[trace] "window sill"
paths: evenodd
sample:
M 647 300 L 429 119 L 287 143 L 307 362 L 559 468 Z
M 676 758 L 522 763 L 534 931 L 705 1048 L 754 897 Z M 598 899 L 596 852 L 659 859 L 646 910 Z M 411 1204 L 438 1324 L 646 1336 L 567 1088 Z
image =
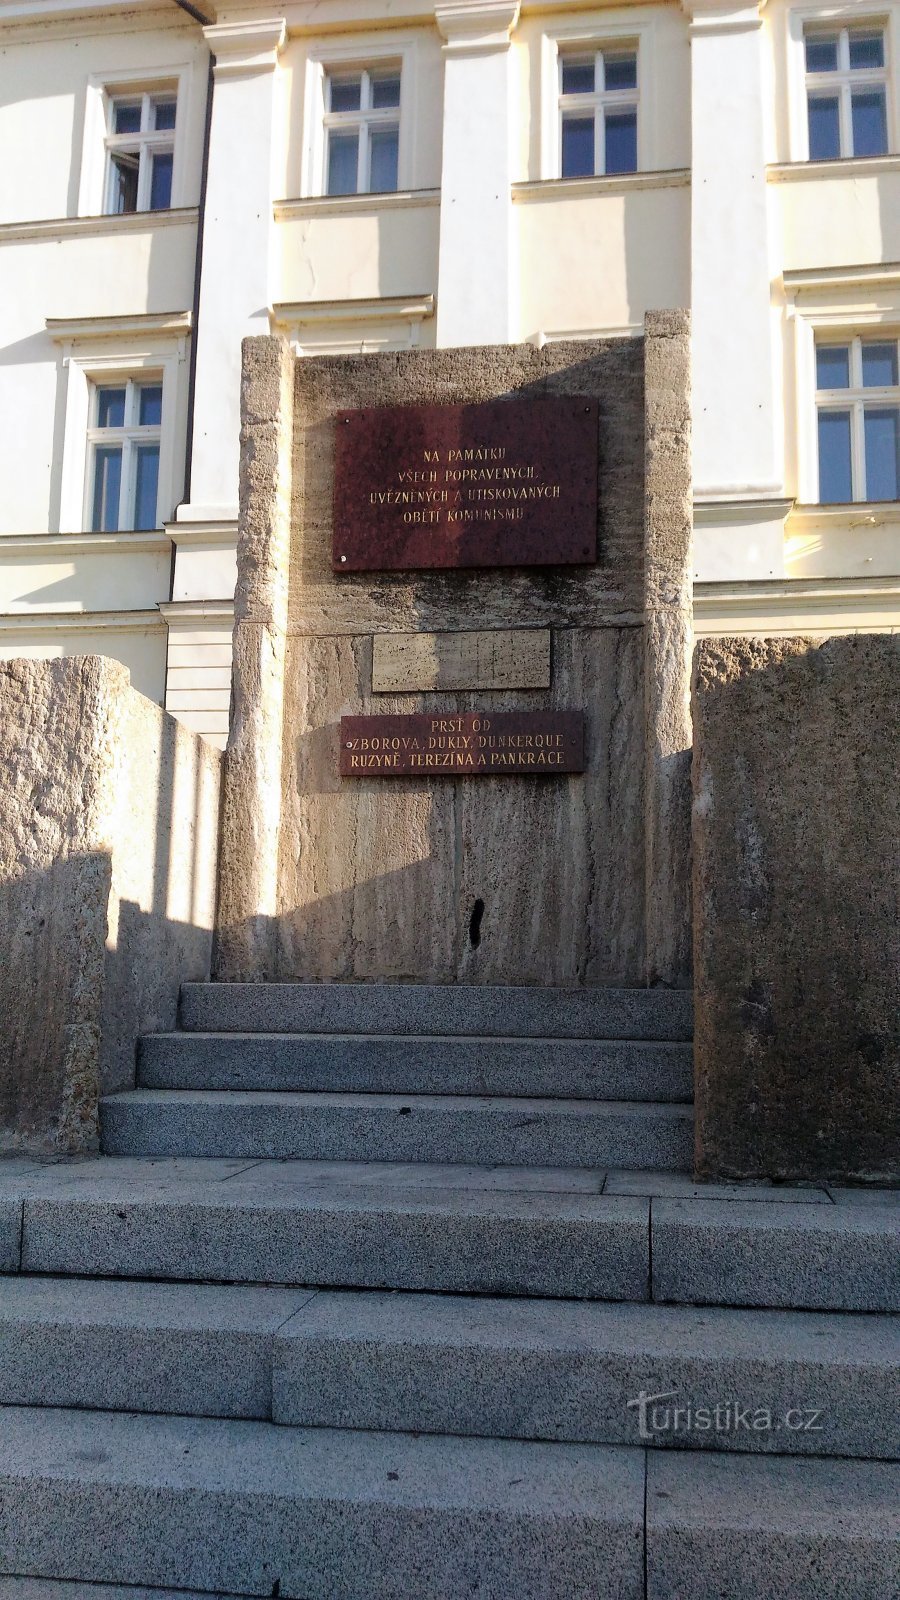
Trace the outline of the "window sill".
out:
M 167 553 L 171 551 L 172 540 L 162 529 L 136 532 L 61 534 L 30 534 L 0 535 L 0 559 L 14 557 L 21 559 L 35 556 L 69 558 L 77 555 L 92 554 L 109 554 L 119 549 L 124 554 L 147 553 Z
M 830 525 L 870 527 L 885 523 L 890 524 L 900 521 L 900 501 L 809 503 L 795 505 L 788 518 L 791 529 L 795 530 L 804 527 Z
M 847 178 L 877 176 L 887 172 L 900 171 L 900 153 L 873 157 L 857 157 L 837 158 L 825 161 L 804 161 L 774 164 L 767 167 L 767 180 L 772 183 L 826 180 L 830 178 Z
M 526 203 L 557 198 L 586 198 L 608 194 L 620 194 L 636 190 L 687 187 L 691 184 L 690 169 L 667 169 L 658 171 L 646 171 L 579 178 L 555 178 L 519 183 L 512 185 L 512 198 L 515 203 Z
M 412 209 L 440 205 L 440 189 L 422 189 L 365 193 L 340 196 L 314 196 L 282 199 L 273 203 L 275 221 L 288 221 L 298 218 L 361 213 L 369 214 L 394 209 Z
M 120 233 L 141 232 L 162 227 L 183 226 L 197 223 L 199 215 L 197 207 L 109 215 L 48 219 L 0 224 L 0 244 L 44 238 L 58 240 L 76 237 L 113 236 Z

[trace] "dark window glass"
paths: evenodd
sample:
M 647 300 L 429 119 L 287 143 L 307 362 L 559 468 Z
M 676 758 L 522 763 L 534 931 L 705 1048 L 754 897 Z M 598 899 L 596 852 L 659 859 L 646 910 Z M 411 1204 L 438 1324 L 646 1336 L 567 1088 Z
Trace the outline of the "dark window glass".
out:
M 98 403 L 97 426 L 103 428 L 124 426 L 125 416 L 125 400 L 126 392 L 124 387 L 104 387 L 98 388 Z
M 115 101 L 113 112 L 113 132 L 117 134 L 123 134 L 139 132 L 141 125 L 141 103 L 129 104 Z
M 154 128 L 159 131 L 174 129 L 176 120 L 176 100 L 159 100 L 154 103 Z
M 330 79 L 330 111 L 335 112 L 355 111 L 360 110 L 361 80 L 358 76 L 352 79 Z
M 374 109 L 394 108 L 400 106 L 400 80 L 399 76 L 382 78 L 372 78 L 372 105 Z
M 898 348 L 896 342 L 878 343 L 866 341 L 862 343 L 862 377 L 864 387 L 892 387 L 898 384 Z
M 819 498 L 822 503 L 846 503 L 852 500 L 851 445 L 851 423 L 849 411 L 823 410 L 818 412 Z
M 866 92 L 853 91 L 851 95 L 851 106 L 853 137 L 853 155 L 858 156 L 877 156 L 887 153 L 887 129 L 885 95 L 883 88 Z
M 562 177 L 580 177 L 594 175 L 594 118 L 567 117 L 563 119 L 562 132 Z
M 157 527 L 157 505 L 159 458 L 159 444 L 148 445 L 137 446 L 135 454 L 135 489 L 134 530 L 151 529 Z
M 837 96 L 816 96 L 809 97 L 808 108 L 809 138 L 809 152 L 811 160 L 826 160 L 840 158 L 840 132 L 839 101 Z
M 562 60 L 562 94 L 572 94 L 593 93 L 595 86 L 595 63 L 593 58 L 586 60 Z
M 836 71 L 838 64 L 838 35 L 830 36 L 813 35 L 806 38 L 805 45 L 807 71 L 811 73 Z
M 173 163 L 173 152 L 156 151 L 152 156 L 150 200 L 150 210 L 169 209 L 171 202 Z
M 610 90 L 622 90 L 635 88 L 637 83 L 637 65 L 636 55 L 604 55 L 605 89 Z
M 113 214 L 134 213 L 137 209 L 139 158 L 137 153 L 114 152 L 111 156 L 112 183 L 111 210 Z
M 97 446 L 94 455 L 94 483 L 91 531 L 114 532 L 118 530 L 119 498 L 120 493 L 122 456 L 121 447 Z
M 357 177 L 359 136 L 357 132 L 339 133 L 333 131 L 329 134 L 328 147 L 328 195 L 352 194 L 357 192 Z
M 162 385 L 154 385 L 141 385 L 139 391 L 139 401 L 138 416 L 139 424 L 143 426 L 161 426 L 162 414 Z
M 875 34 L 862 34 L 850 32 L 849 37 L 849 64 L 852 69 L 881 68 L 884 64 L 884 47 L 883 36 L 880 32 Z
M 864 428 L 866 475 L 866 498 L 871 501 L 896 501 L 900 496 L 898 485 L 898 462 L 900 458 L 900 409 L 867 409 L 864 413 Z
M 634 111 L 622 113 L 607 113 L 605 120 L 605 171 L 610 174 L 637 171 L 637 117 Z
M 397 190 L 398 170 L 398 128 L 373 129 L 370 134 L 370 191 L 375 192 L 392 192 Z
M 826 390 L 848 388 L 850 383 L 849 368 L 849 347 L 845 346 L 819 345 L 816 350 L 816 366 L 817 386 L 818 390 Z

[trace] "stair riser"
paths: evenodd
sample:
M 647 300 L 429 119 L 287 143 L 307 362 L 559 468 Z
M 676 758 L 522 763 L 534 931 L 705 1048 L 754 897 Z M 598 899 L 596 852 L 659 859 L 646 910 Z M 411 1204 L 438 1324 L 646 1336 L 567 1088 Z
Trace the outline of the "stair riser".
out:
M 608 1039 L 690 1040 L 692 1036 L 692 997 L 687 991 L 582 989 L 576 990 L 386 984 L 285 984 L 185 984 L 181 993 L 180 1026 L 191 1031 L 340 1033 Z
M 568 1115 L 564 1106 L 536 1115 L 508 1106 L 494 1108 L 474 1100 L 471 1109 L 412 1108 L 406 1116 L 392 1105 L 380 1105 L 375 1097 L 364 1107 L 227 1104 L 153 1103 L 122 1096 L 101 1106 L 101 1145 L 108 1155 L 202 1156 L 370 1161 L 468 1163 L 554 1167 L 684 1170 L 692 1160 L 693 1118 L 689 1108 L 664 1118 L 638 1108 Z
M 137 1080 L 142 1087 L 173 1089 L 339 1091 L 352 1092 L 521 1096 L 690 1103 L 693 1091 L 692 1047 L 688 1044 L 541 1040 L 430 1040 L 345 1037 L 235 1036 L 185 1034 L 148 1037 L 140 1042 Z

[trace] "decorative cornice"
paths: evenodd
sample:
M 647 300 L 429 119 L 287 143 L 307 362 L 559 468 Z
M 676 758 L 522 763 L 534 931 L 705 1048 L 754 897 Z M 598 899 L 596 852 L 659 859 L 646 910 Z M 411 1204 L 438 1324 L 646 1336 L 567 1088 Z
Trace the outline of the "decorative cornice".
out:
M 894 262 L 845 266 L 788 270 L 783 273 L 783 285 L 787 294 L 809 291 L 820 291 L 849 290 L 866 287 L 900 287 L 900 263 Z
M 276 221 L 288 221 L 310 217 L 355 214 L 374 214 L 393 209 L 411 209 L 440 206 L 440 188 L 382 193 L 368 193 L 339 196 L 316 196 L 282 199 L 274 203 L 274 216 Z
M 274 69 L 286 39 L 286 24 L 283 16 L 242 22 L 216 24 L 203 28 L 204 37 L 215 59 L 215 77 L 257 73 Z
M 224 520 L 212 522 L 182 522 L 172 521 L 164 524 L 166 535 L 177 548 L 229 545 L 236 545 L 238 529 L 236 520 Z
M 62 240 L 79 237 L 113 236 L 123 233 L 155 231 L 161 228 L 197 224 L 199 213 L 196 207 L 157 211 L 146 211 L 113 215 L 44 219 L 0 224 L 0 245 L 37 239 Z
M 682 8 L 690 20 L 689 34 L 693 36 L 701 35 L 752 32 L 762 27 L 762 12 L 767 0 L 728 0 L 681 0 Z
M 475 54 L 488 53 L 508 48 L 512 31 L 519 19 L 520 7 L 519 0 L 435 0 L 435 20 L 439 31 L 445 41 L 444 52 L 450 54 Z
M 690 186 L 691 178 L 690 169 L 668 169 L 659 171 L 649 171 L 582 178 L 550 179 L 512 184 L 512 199 L 514 203 L 530 203 L 544 200 L 579 199 L 644 189 L 658 189 Z
M 61 631 L 92 631 L 110 630 L 118 632 L 141 631 L 165 632 L 165 621 L 159 609 L 109 612 L 73 611 L 7 613 L 0 615 L 0 632 L 28 632 L 51 633 Z
M 193 601 L 173 601 L 160 603 L 159 610 L 170 629 L 175 628 L 181 623 L 196 625 L 206 622 L 210 627 L 233 623 L 234 613 L 234 603 L 230 601 Z
M 900 171 L 900 155 L 893 154 L 883 156 L 839 158 L 823 161 L 804 161 L 772 164 L 767 167 L 767 181 L 773 183 L 878 177 L 884 173 Z
M 190 311 L 84 318 L 47 318 L 45 325 L 50 337 L 58 343 L 106 339 L 122 339 L 134 336 L 183 336 L 191 331 L 192 318 Z
M 274 327 L 289 328 L 312 323 L 339 323 L 363 321 L 411 321 L 428 319 L 435 314 L 435 296 L 429 292 L 418 296 L 401 296 L 372 299 L 356 299 L 278 303 L 271 308 L 270 321 Z

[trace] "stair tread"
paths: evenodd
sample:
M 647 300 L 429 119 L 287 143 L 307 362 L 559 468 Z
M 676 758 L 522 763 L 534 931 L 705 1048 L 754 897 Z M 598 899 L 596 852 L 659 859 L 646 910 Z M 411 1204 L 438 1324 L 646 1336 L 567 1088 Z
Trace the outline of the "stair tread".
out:
M 655 1120 L 684 1120 L 693 1116 L 692 1109 L 682 1104 L 637 1101 L 584 1099 L 560 1099 L 549 1096 L 451 1095 L 337 1091 L 175 1089 L 138 1088 L 120 1091 L 104 1097 L 101 1103 L 120 1107 L 139 1104 L 233 1106 L 305 1106 L 338 1109 L 370 1109 L 373 1102 L 386 1109 L 409 1107 L 416 1109 L 470 1112 L 474 1109 L 511 1111 L 521 1115 L 530 1111 L 540 1115 L 571 1117 L 621 1114 L 623 1110 Z

